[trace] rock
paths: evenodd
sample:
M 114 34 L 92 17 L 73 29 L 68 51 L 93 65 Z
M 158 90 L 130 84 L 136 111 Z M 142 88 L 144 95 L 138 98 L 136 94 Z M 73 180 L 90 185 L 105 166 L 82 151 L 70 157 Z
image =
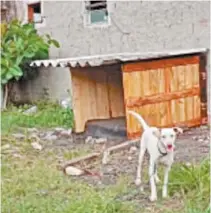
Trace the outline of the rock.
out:
M 27 132 L 30 133 L 38 133 L 38 130 L 35 128 L 27 128 Z
M 29 138 L 31 140 L 36 141 L 40 141 L 40 139 L 37 134 L 34 133 L 30 135 Z
M 53 132 L 48 132 L 43 138 L 43 140 L 52 141 L 57 140 L 58 139 L 57 135 L 54 135 Z
M 188 167 L 192 166 L 191 165 L 190 161 L 189 163 L 188 161 L 185 165 Z
M 75 176 L 79 176 L 85 173 L 84 172 L 84 171 L 75 167 L 69 166 L 65 168 L 65 173 L 68 175 Z
M 17 139 L 25 139 L 25 135 L 24 135 L 20 133 L 16 133 L 11 135 Z
M 130 156 L 128 156 L 128 160 L 131 161 L 132 159 L 132 157 Z
M 193 140 L 197 140 L 199 138 L 197 136 L 193 136 L 192 138 Z
M 210 144 L 210 140 L 204 140 L 205 145 L 206 144 Z
M 200 137 L 197 141 L 201 143 L 202 142 L 205 140 L 201 138 Z
M 2 151 L 3 150 L 11 148 L 11 145 L 10 144 L 6 144 L 2 146 L 1 147 Z
M 24 111 L 23 114 L 28 115 L 30 115 L 36 113 L 38 109 L 37 106 L 32 106 L 32 107 Z
M 88 136 L 85 141 L 86 144 L 90 143 L 94 143 L 95 140 L 93 140 L 95 139 L 91 137 L 93 136 Z
M 107 138 L 97 138 L 99 139 L 95 139 L 95 143 L 99 144 L 104 143 L 108 142 L 107 141 Z
M 33 142 L 32 144 L 31 142 L 32 147 L 37 150 L 42 150 L 42 146 L 38 143 L 37 142 Z
M 58 127 L 54 129 L 56 133 L 59 133 L 65 130 L 64 128 Z
M 137 152 L 137 147 L 136 146 L 132 146 L 129 151 L 129 153 L 132 153 L 130 154 Z
M 67 99 L 62 100 L 60 103 L 61 106 L 66 109 L 69 108 L 71 109 L 71 99 L 69 98 L 65 98 Z
M 72 129 L 68 129 L 70 130 L 64 130 L 60 132 L 60 135 L 63 136 L 68 137 L 72 135 Z
M 23 156 L 17 153 L 15 153 L 14 152 L 13 157 L 23 159 Z

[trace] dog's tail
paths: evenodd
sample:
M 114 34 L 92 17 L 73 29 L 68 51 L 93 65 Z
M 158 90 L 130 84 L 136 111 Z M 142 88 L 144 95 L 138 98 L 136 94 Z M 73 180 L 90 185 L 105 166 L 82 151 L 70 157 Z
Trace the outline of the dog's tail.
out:
M 138 120 L 141 124 L 144 130 L 148 129 L 149 127 L 147 123 L 146 124 L 145 120 L 141 117 L 142 116 L 137 113 L 131 110 L 128 110 L 130 111 L 126 111 L 130 114 L 131 114 L 138 119 Z

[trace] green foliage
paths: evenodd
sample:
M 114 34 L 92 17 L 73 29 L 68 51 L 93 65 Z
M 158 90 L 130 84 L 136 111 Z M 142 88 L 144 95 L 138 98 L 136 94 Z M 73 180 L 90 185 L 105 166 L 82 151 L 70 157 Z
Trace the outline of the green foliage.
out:
M 8 24 L 2 23 L 1 26 L 1 84 L 3 85 L 7 84 L 10 80 L 19 80 L 24 74 L 26 66 L 30 67 L 29 66 L 30 61 L 36 59 L 47 59 L 49 54 L 49 49 L 52 44 L 56 47 L 59 47 L 59 43 L 48 35 L 43 35 L 45 36 L 38 35 L 34 25 L 30 23 L 24 24 L 17 20 L 13 20 Z
M 198 165 L 189 165 L 191 166 L 182 165 L 174 166 L 174 170 L 173 168 L 170 174 L 171 185 L 170 183 L 169 185 L 169 190 L 170 196 L 172 196 L 176 193 L 178 193 L 182 196 L 185 203 L 186 208 L 184 212 L 191 213 L 207 213 L 209 209 L 210 186 L 210 160 L 206 159 L 203 161 Z
M 21 112 L 31 107 L 29 105 L 25 105 L 20 107 L 9 106 L 7 111 L 2 112 L 1 118 L 2 120 L 2 124 L 1 128 L 3 133 L 8 133 L 12 131 L 18 127 L 32 127 L 43 128 L 60 127 L 71 128 L 73 125 L 73 113 L 71 109 L 65 109 L 59 106 L 58 104 L 54 103 L 47 103 L 41 102 L 36 104 L 38 108 L 38 109 L 37 113 L 30 115 L 25 115 Z

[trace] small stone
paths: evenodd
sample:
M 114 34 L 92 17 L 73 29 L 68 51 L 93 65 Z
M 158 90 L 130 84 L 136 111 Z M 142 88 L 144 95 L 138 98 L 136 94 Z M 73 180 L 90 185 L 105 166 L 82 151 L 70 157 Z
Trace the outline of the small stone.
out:
M 82 170 L 75 167 L 69 166 L 65 168 L 65 173 L 68 175 L 75 176 L 79 176 L 83 174 L 84 174 L 84 170 L 83 172 Z
M 60 132 L 60 135 L 63 136 L 67 137 L 71 136 L 72 132 L 72 129 L 68 129 L 70 130 L 64 130 Z
M 190 161 L 189 163 L 188 161 L 185 165 L 188 167 L 192 166 L 191 165 Z
M 60 102 L 60 105 L 65 109 L 70 108 L 70 110 L 72 106 L 71 105 L 71 99 L 69 98 L 67 98 L 63 100 Z
M 204 140 L 205 145 L 206 144 L 210 144 L 210 140 Z
M 137 147 L 136 146 L 132 146 L 129 151 L 130 154 L 131 152 L 131 154 L 136 152 L 137 151 Z
M 15 153 L 14 152 L 13 157 L 22 159 L 23 157 L 23 156 L 17 153 Z
M 11 135 L 17 139 L 25 139 L 25 135 L 24 135 L 20 133 L 16 133 Z
M 104 143 L 108 142 L 107 141 L 107 138 L 97 138 L 99 139 L 95 139 L 95 143 L 99 144 Z
M 93 140 L 92 136 L 88 136 L 85 141 L 86 144 L 91 143 L 93 143 L 94 138 Z
M 205 140 L 201 138 L 197 140 L 199 141 L 197 142 L 203 142 Z
M 65 130 L 64 128 L 58 127 L 56 129 L 55 127 L 55 132 L 59 133 Z
M 35 128 L 27 128 L 27 132 L 32 133 L 38 133 L 38 130 Z
M 49 134 L 48 132 L 46 136 L 45 134 L 45 138 L 44 136 L 43 140 L 52 141 L 57 140 L 58 137 L 55 135 L 53 135 L 50 131 Z
M 30 140 L 39 141 L 40 141 L 40 139 L 37 135 L 37 134 L 34 133 L 30 135 L 29 138 Z
M 23 114 L 28 115 L 30 115 L 36 113 L 38 109 L 37 106 L 32 106 L 32 107 L 24 111 Z
M 38 143 L 37 142 L 33 142 L 32 144 L 31 142 L 32 147 L 37 150 L 42 150 L 42 146 Z
M 199 138 L 197 136 L 193 136 L 192 138 L 193 140 L 197 140 Z
M 2 146 L 1 147 L 2 150 L 8 149 L 12 146 L 10 144 L 6 144 Z
M 130 156 L 128 156 L 128 160 L 131 161 L 132 159 L 132 157 Z

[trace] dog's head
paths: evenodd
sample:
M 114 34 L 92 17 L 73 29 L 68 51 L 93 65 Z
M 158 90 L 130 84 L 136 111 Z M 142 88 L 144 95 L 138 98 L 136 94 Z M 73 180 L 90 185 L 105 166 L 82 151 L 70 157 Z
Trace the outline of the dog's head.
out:
M 165 146 L 166 150 L 170 152 L 171 151 L 175 148 L 175 141 L 178 134 L 182 134 L 183 132 L 184 131 L 180 128 L 178 127 L 175 127 L 171 128 L 166 128 L 158 129 L 153 132 L 155 136 L 159 138 L 159 139 L 162 143 Z

